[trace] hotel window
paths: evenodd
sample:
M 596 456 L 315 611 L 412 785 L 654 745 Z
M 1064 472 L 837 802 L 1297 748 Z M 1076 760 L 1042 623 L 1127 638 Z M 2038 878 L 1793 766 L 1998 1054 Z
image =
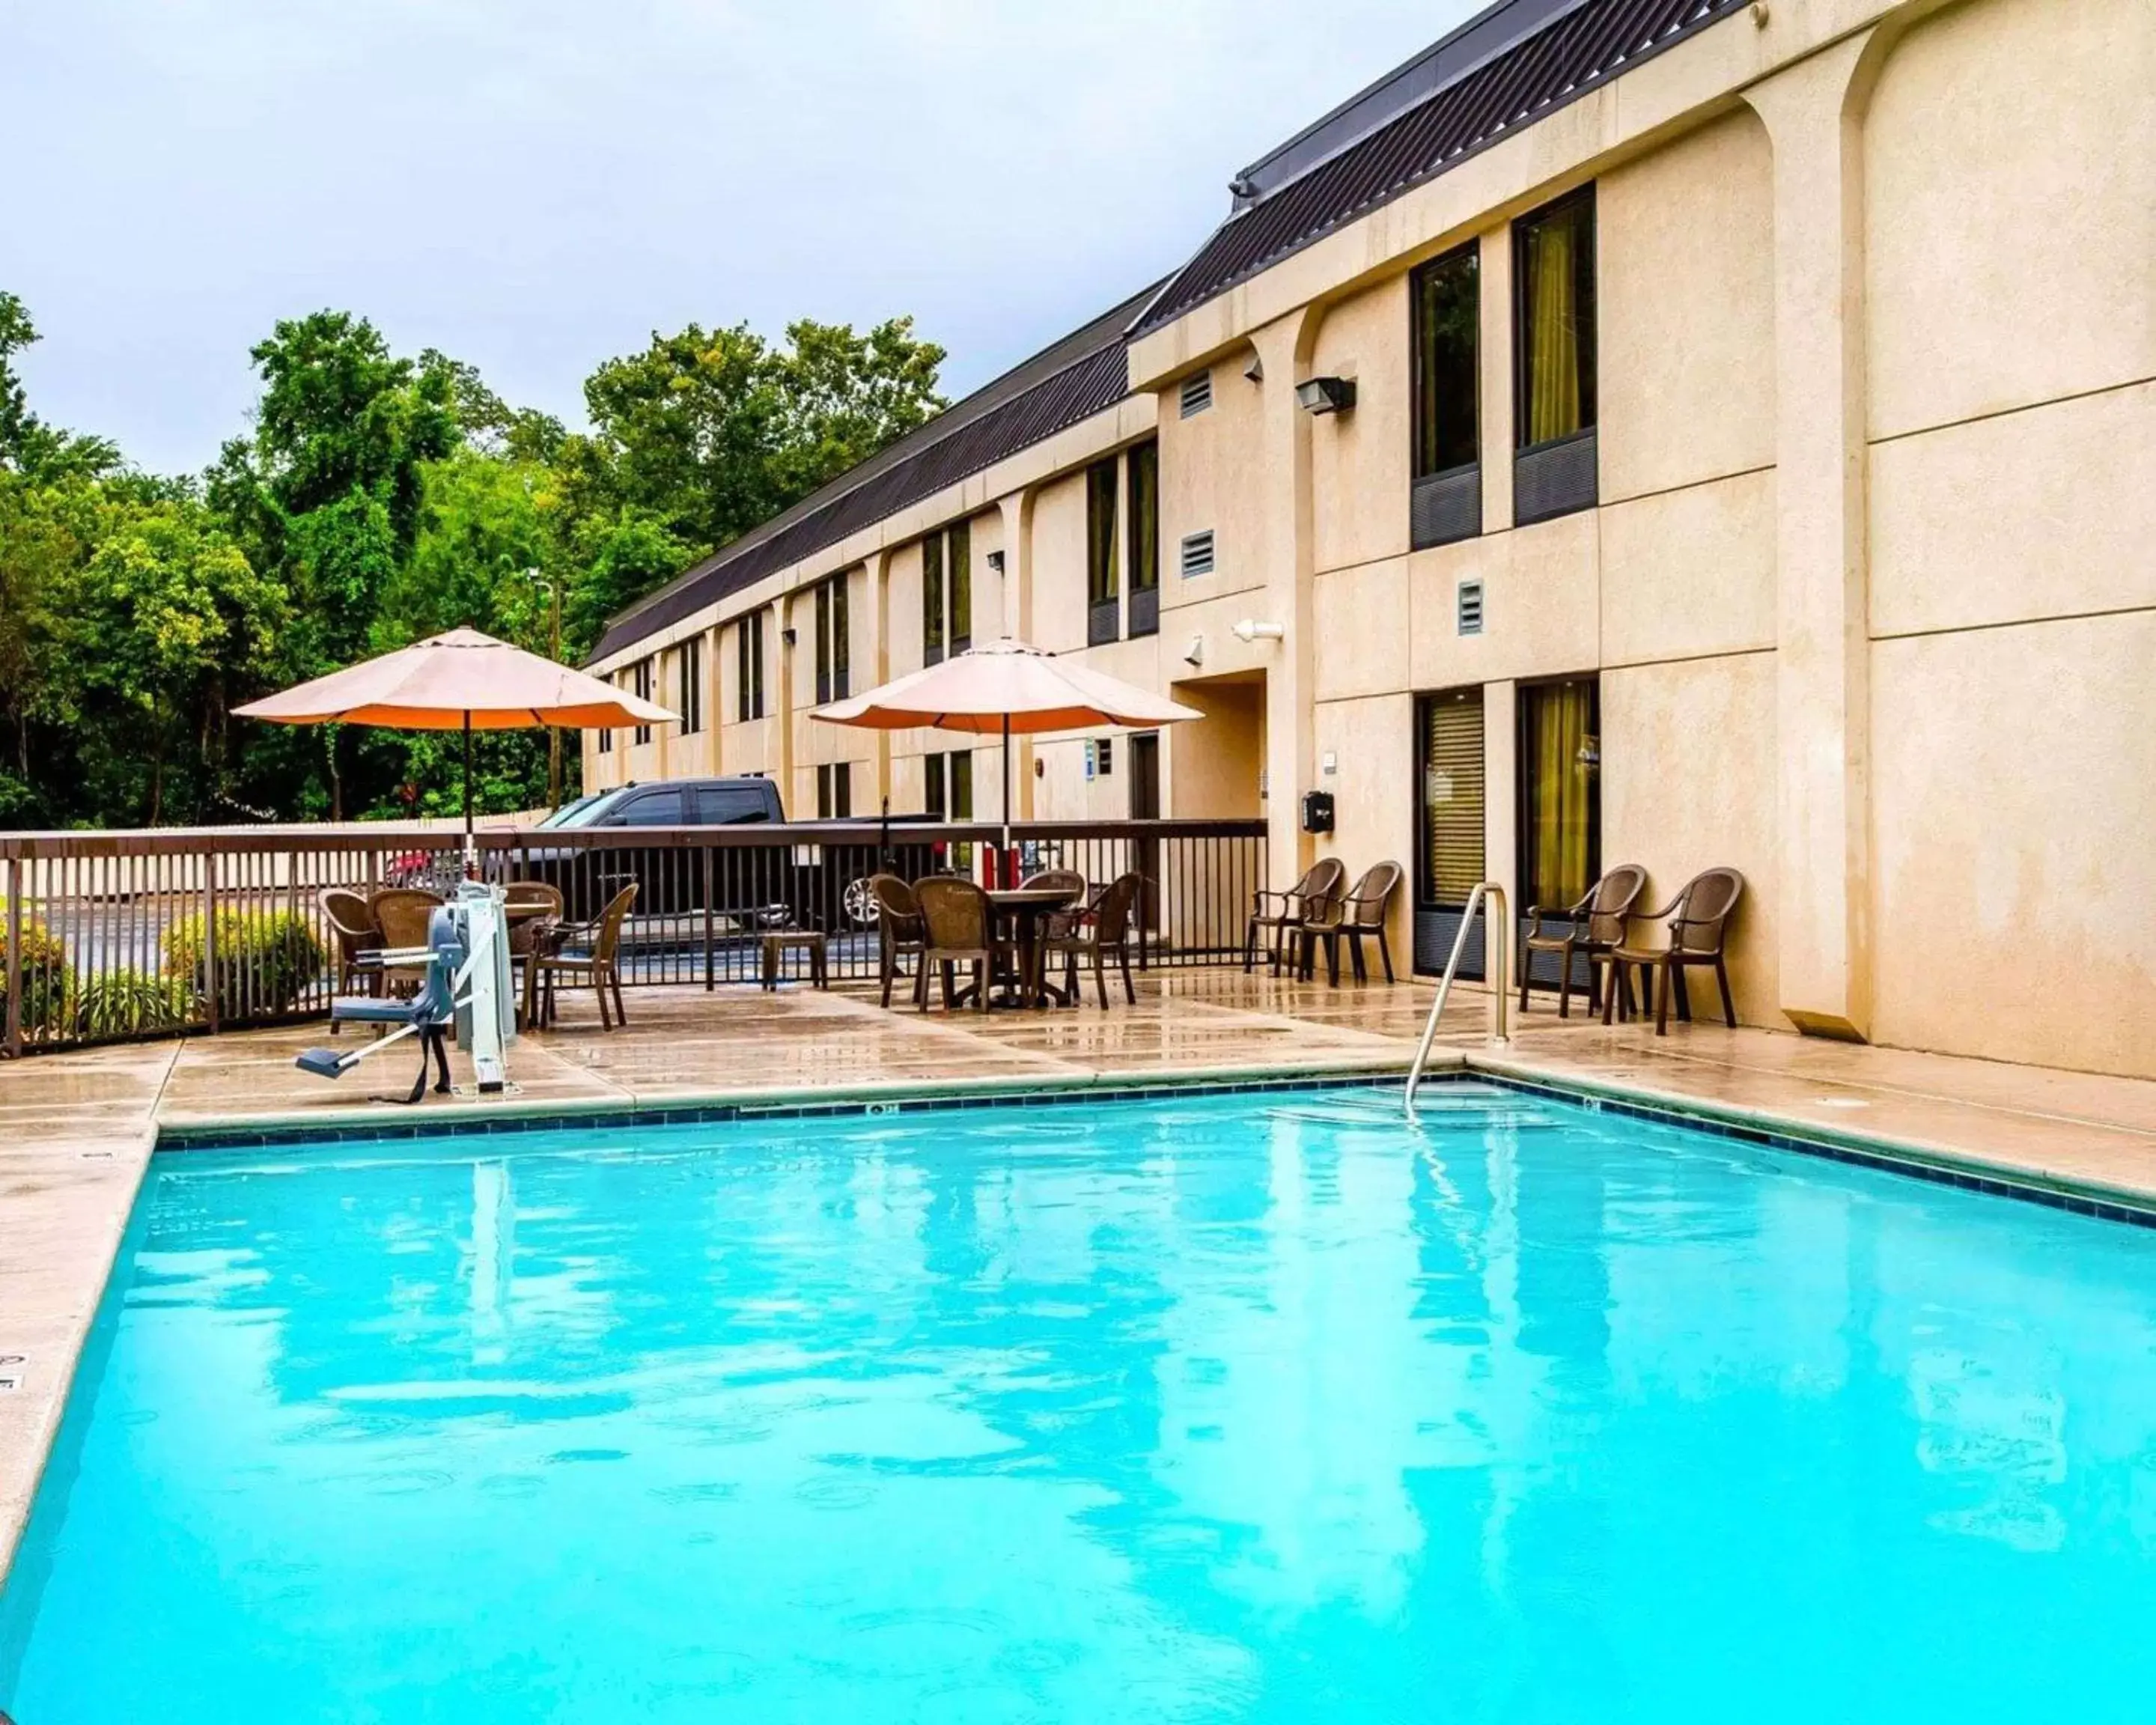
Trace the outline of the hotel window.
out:
M 1096 645 L 1116 640 L 1120 637 L 1119 599 L 1120 590 L 1116 513 L 1119 462 L 1111 458 L 1091 465 L 1086 474 L 1088 552 L 1088 644 Z
M 598 730 L 597 738 L 597 752 L 601 754 L 611 754 L 614 750 L 614 730 L 603 727 Z
M 936 820 L 968 821 L 973 818 L 972 752 L 968 751 L 927 755 L 924 759 L 926 814 Z
M 1127 544 L 1131 586 L 1129 633 L 1133 639 L 1158 633 L 1159 543 L 1158 447 L 1157 441 L 1137 444 L 1129 451 L 1127 465 L 1129 516 Z
M 1592 185 L 1514 224 L 1515 316 L 1515 521 L 1523 525 L 1591 506 L 1597 502 L 1596 422 L 1595 206 Z
M 678 684 L 677 708 L 681 716 L 682 735 L 697 734 L 702 728 L 702 638 L 692 637 L 680 644 L 676 655 Z
M 1410 282 L 1413 357 L 1413 483 L 1411 495 L 1411 544 L 1418 549 L 1473 536 L 1481 531 L 1481 485 L 1479 461 L 1479 249 L 1472 242 L 1417 270 Z
M 1599 874 L 1599 692 L 1595 679 L 1588 677 L 1520 687 L 1518 693 L 1520 892 L 1522 906 L 1562 907 L 1577 902 Z
M 938 664 L 948 653 L 954 655 L 969 649 L 971 644 L 970 524 L 963 522 L 923 540 L 922 618 L 925 665 Z
M 637 663 L 633 669 L 633 692 L 638 699 L 647 701 L 651 699 L 653 683 L 653 660 L 648 658 Z M 647 745 L 652 741 L 652 728 L 649 724 L 634 726 L 634 742 L 639 746 Z
M 1484 716 L 1483 691 L 1476 686 L 1419 696 L 1417 701 L 1417 739 L 1419 776 L 1414 939 L 1416 969 L 1441 972 L 1453 945 L 1473 888 L 1486 879 Z M 1479 978 L 1484 975 L 1482 942 L 1472 933 L 1463 953 L 1461 973 Z
M 814 605 L 816 701 L 819 705 L 847 697 L 850 692 L 850 651 L 847 576 L 840 575 L 818 584 L 815 589 Z
M 850 817 L 850 762 L 819 765 L 817 769 L 817 791 L 818 818 L 821 819 L 847 819 Z
M 736 626 L 737 662 L 737 718 L 741 722 L 762 718 L 765 713 L 764 687 L 763 614 L 761 609 L 742 619 Z

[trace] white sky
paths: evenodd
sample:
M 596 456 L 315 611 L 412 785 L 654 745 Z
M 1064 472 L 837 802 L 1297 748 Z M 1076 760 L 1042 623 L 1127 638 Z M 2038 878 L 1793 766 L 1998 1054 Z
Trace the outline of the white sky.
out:
M 505 397 L 582 423 L 580 382 L 599 359 L 640 347 L 653 330 L 746 321 L 773 336 L 794 315 L 865 325 L 902 311 L 948 349 L 945 393 L 968 390 L 1184 259 L 1226 211 L 1232 172 L 1477 9 L 1473 0 L 0 0 L 0 285 L 23 295 L 44 338 L 23 362 L 34 408 L 56 424 L 115 437 L 138 464 L 158 471 L 200 468 L 241 425 L 255 388 L 245 352 L 277 319 L 330 305 L 369 316 L 400 352 L 434 346 L 474 362 Z

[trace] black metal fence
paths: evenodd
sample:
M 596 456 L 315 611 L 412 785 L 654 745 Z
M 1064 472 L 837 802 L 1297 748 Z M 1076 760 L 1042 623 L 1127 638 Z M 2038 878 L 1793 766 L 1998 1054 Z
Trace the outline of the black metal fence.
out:
M 290 1022 L 324 1015 L 336 988 L 336 937 L 319 901 L 327 889 L 453 888 L 463 873 L 462 835 L 438 829 L 363 824 L 332 829 L 0 834 L 0 942 L 4 942 L 5 1051 L 13 1054 L 135 1037 Z M 1252 895 L 1265 886 L 1265 825 L 1259 821 L 1123 821 L 1018 824 L 1009 851 L 999 851 L 1000 829 L 981 824 L 820 823 L 767 826 L 495 831 L 478 834 L 481 874 L 490 880 L 543 880 L 561 891 L 567 918 L 591 918 L 627 883 L 639 887 L 619 961 L 624 985 L 717 985 L 758 980 L 764 932 L 788 927 L 823 931 L 833 978 L 873 978 L 880 962 L 874 918 L 861 884 L 870 875 L 961 873 L 987 885 L 1011 885 L 1042 867 L 1072 868 L 1098 885 L 1133 870 L 1145 878 L 1138 949 L 1148 967 L 1237 963 Z M 798 952 L 787 956 L 790 975 L 806 966 Z

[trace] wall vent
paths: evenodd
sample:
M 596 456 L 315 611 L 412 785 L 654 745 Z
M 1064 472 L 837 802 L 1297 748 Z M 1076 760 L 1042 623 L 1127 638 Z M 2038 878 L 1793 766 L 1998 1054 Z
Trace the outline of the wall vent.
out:
M 1209 408 L 1214 404 L 1211 372 L 1208 370 L 1183 379 L 1180 391 L 1180 413 L 1182 418 L 1187 419 Z
M 1180 568 L 1183 578 L 1188 578 L 1211 574 L 1215 567 L 1214 536 L 1214 531 L 1209 529 L 1183 536 L 1180 542 Z
M 1484 589 L 1481 580 L 1460 582 L 1456 588 L 1457 632 L 1460 636 L 1480 635 L 1484 630 Z

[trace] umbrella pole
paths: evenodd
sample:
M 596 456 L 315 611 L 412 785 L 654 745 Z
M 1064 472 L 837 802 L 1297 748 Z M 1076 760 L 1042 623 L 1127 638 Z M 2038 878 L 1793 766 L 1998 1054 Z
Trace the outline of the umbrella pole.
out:
M 476 878 L 478 874 L 473 824 L 472 788 L 473 768 L 471 712 L 469 709 L 464 711 L 462 725 L 464 776 L 463 802 L 465 874 L 467 878 Z
M 1006 713 L 1002 721 L 1002 852 L 1004 860 L 999 863 L 999 873 L 1009 877 L 1009 884 L 1015 886 L 1016 881 L 1008 860 L 1011 849 L 1011 801 L 1012 789 L 1009 717 Z

